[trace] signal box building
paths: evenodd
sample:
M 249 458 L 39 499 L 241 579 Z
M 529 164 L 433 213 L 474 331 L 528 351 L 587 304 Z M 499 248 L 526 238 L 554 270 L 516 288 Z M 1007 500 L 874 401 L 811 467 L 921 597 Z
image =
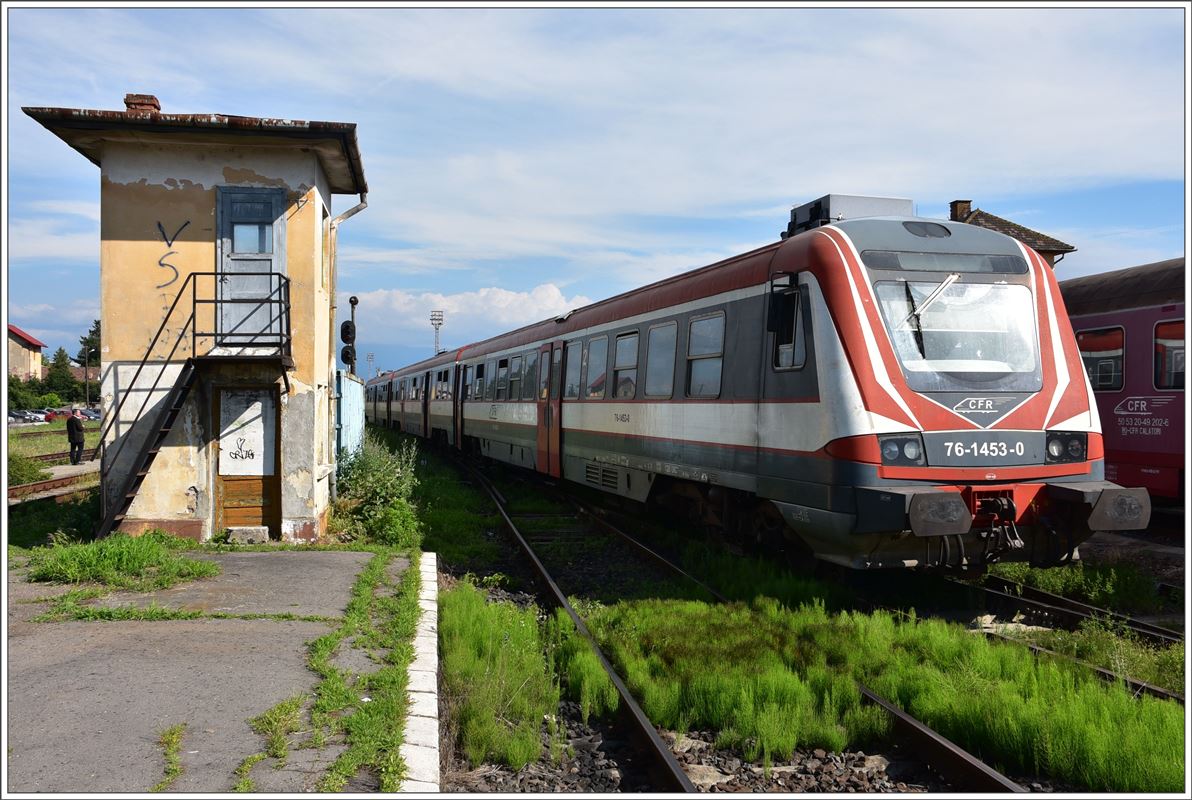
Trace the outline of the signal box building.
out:
M 325 528 L 335 469 L 335 243 L 338 224 L 365 206 L 366 187 L 354 124 L 163 112 L 153 95 L 127 95 L 123 111 L 28 107 L 22 110 L 100 168 L 100 308 L 103 334 L 101 366 L 104 421 L 102 476 L 104 518 L 100 535 L 119 529 L 134 534 L 154 527 L 203 541 L 226 529 L 238 540 L 314 541 Z M 334 219 L 330 205 L 334 194 L 360 195 L 360 202 Z

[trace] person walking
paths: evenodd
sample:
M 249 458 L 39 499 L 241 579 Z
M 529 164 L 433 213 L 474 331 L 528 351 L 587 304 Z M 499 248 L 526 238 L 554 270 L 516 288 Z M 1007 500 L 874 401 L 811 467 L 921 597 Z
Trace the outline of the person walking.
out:
M 74 408 L 66 424 L 66 428 L 70 450 L 70 463 L 75 466 L 81 463 L 84 447 L 84 440 L 83 421 L 81 412 L 78 408 Z

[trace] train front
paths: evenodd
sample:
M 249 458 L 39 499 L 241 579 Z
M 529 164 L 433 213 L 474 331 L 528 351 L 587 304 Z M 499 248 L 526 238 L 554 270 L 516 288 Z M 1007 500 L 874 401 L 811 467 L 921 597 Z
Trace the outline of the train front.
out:
M 823 394 L 839 393 L 848 436 L 834 438 L 823 449 L 834 465 L 835 507 L 814 519 L 796 504 L 776 502 L 788 523 L 822 558 L 860 568 L 923 566 L 977 567 L 1002 560 L 1054 565 L 1078 557 L 1076 547 L 1094 532 L 1145 528 L 1151 506 L 1145 489 L 1125 489 L 1104 480 L 1102 435 L 1095 405 L 1051 267 L 1038 254 L 1007 236 L 970 225 L 904 218 L 872 218 L 839 222 L 801 235 L 807 244 L 787 243 L 812 265 L 810 278 L 821 289 L 851 370 L 820 377 Z

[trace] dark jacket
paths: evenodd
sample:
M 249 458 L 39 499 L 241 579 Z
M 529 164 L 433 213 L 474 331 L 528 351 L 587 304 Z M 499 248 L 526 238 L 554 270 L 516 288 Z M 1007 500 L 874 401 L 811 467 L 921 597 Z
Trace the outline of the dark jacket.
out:
M 75 416 L 71 416 L 67 420 L 66 427 L 69 443 L 84 443 L 83 419 Z

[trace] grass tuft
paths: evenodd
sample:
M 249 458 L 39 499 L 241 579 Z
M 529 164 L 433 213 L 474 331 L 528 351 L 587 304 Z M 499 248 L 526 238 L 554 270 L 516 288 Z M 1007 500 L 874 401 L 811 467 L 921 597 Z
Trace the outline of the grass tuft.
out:
M 151 792 L 161 792 L 168 788 L 183 772 L 180 757 L 180 750 L 181 740 L 186 728 L 185 723 L 180 723 L 165 730 L 160 734 L 158 742 L 163 749 L 165 764 L 163 778 L 151 788 Z
M 217 564 L 185 557 L 179 554 L 179 550 L 191 548 L 192 544 L 158 531 L 135 537 L 117 534 L 95 542 L 61 545 L 35 550 L 30 553 L 28 579 L 35 582 L 82 583 L 99 583 L 111 588 L 145 591 L 166 588 L 181 581 L 216 575 L 221 571 Z
M 1164 606 L 1154 578 L 1135 565 L 1126 563 L 1089 565 L 1081 560 L 1072 564 L 1056 567 L 1042 568 L 1019 562 L 994 565 L 989 569 L 989 574 L 1096 606 L 1128 614 L 1150 614 L 1158 612 Z

